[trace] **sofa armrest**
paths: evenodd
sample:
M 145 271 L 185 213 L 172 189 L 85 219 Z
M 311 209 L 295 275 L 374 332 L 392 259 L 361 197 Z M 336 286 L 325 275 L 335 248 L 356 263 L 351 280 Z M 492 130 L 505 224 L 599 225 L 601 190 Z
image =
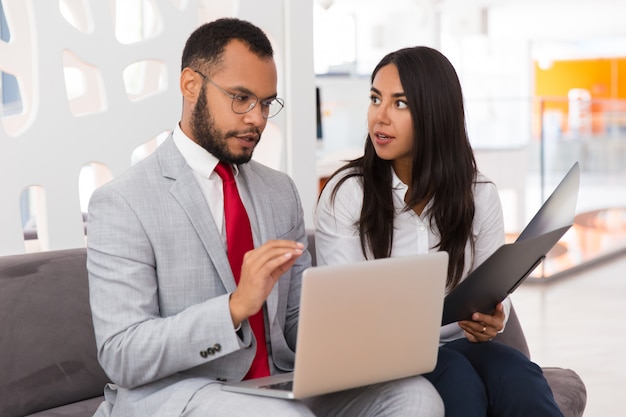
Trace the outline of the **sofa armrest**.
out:
M 586 388 L 582 380 L 578 374 L 572 370 L 568 369 L 553 367 L 543 367 L 542 371 L 552 390 L 555 400 L 565 417 L 582 417 L 586 406 L 587 397 Z
M 108 379 L 98 362 L 89 298 L 85 248 L 0 256 L 0 367 L 2 374 L 0 381 L 0 417 L 21 417 L 29 414 L 95 397 L 101 397 Z

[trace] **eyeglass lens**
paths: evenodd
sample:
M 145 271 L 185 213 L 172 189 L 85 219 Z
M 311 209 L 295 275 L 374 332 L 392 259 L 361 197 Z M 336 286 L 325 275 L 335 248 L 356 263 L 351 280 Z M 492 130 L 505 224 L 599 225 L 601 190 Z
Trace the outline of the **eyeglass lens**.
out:
M 259 100 L 255 95 L 234 95 L 232 105 L 232 110 L 236 113 L 242 114 L 251 111 L 257 104 L 261 105 L 262 115 L 266 118 L 270 118 L 276 115 L 282 110 L 283 106 L 282 100 L 278 98 L 267 100 Z

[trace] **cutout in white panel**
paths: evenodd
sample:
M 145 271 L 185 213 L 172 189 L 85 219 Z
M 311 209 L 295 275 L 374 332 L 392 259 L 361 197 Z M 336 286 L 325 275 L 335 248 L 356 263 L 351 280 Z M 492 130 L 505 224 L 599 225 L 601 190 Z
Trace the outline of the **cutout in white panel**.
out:
M 22 113 L 23 109 L 21 94 L 17 78 L 12 74 L 5 72 L 0 72 L 0 90 L 1 94 L 0 107 L 0 117 L 10 116 Z
M 69 24 L 81 32 L 85 33 L 89 33 L 93 32 L 94 25 L 91 16 L 91 12 L 87 3 L 86 0 L 59 0 L 59 6 L 61 14 Z
M 167 138 L 171 132 L 170 129 L 162 132 L 153 138 L 145 142 L 134 150 L 131 155 L 131 166 L 142 160 L 154 152 L 158 146 L 162 144 Z
M 123 70 L 123 76 L 125 88 L 130 101 L 137 101 L 166 90 L 167 88 L 167 67 L 164 62 L 156 60 L 142 60 L 129 65 Z
M 0 117 L 17 114 L 22 111 L 22 106 L 18 82 L 14 75 L 0 70 Z M 4 11 L 1 0 L 0 1 L 0 41 L 10 42 L 11 38 L 11 30 L 5 18 Z M 0 68 L 2 67 L 2 63 L 0 61 Z
M 31 10 L 32 1 L 14 1 L 10 2 L 6 1 L 0 3 L 0 71 L 2 71 L 2 80 L 0 80 L 0 90 L 2 97 L 0 101 L 0 117 L 2 117 L 2 125 L 8 135 L 15 137 L 20 135 L 29 129 L 34 121 L 39 105 L 37 97 L 39 86 L 35 75 L 37 71 L 34 67 L 35 33 Z
M 115 0 L 114 4 L 115 30 L 116 37 L 121 44 L 130 44 L 140 42 L 157 36 L 163 29 L 163 23 L 161 15 L 152 0 Z
M 98 68 L 83 61 L 72 52 L 66 49 L 63 53 L 63 63 L 67 96 L 71 113 L 75 116 L 97 113 L 104 111 L 106 108 L 106 99 L 102 76 Z
M 91 162 L 82 166 L 79 173 L 78 183 L 79 187 L 79 198 L 81 210 L 85 221 L 89 201 L 94 190 L 110 181 L 113 177 L 112 173 L 105 164 L 95 162 Z
M 48 235 L 46 202 L 45 189 L 38 185 L 33 185 L 24 188 L 20 196 L 20 209 L 24 234 L 24 243 L 26 252 L 35 252 L 41 250 L 47 250 L 48 244 Z

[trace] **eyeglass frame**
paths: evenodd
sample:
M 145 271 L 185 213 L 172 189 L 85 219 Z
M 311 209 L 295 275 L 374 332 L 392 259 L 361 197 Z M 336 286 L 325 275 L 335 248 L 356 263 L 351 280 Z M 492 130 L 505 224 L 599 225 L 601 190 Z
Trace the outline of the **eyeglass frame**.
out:
M 225 95 L 231 98 L 231 110 L 236 114 L 245 114 L 253 110 L 260 101 L 261 105 L 261 114 L 264 119 L 268 119 L 277 116 L 284 107 L 284 99 L 277 97 L 269 99 L 260 100 L 254 93 L 247 93 L 248 99 L 250 102 L 248 109 L 242 112 L 235 110 L 235 100 L 242 99 L 245 95 L 231 93 L 213 81 L 201 72 L 194 69 L 193 71 L 200 75 L 204 80 L 210 83 Z M 269 115 L 269 109 L 273 102 L 279 103 L 280 107 L 273 115 Z M 267 109 L 267 115 L 264 114 L 264 108 Z M 254 96 L 255 100 L 250 99 Z

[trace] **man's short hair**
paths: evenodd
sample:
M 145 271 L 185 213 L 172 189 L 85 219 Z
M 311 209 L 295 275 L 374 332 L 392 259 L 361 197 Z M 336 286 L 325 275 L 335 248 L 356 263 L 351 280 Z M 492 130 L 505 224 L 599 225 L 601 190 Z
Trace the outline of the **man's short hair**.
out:
M 273 58 L 273 49 L 268 37 L 260 28 L 247 21 L 235 18 L 222 18 L 199 26 L 188 38 L 183 51 L 181 63 L 181 70 L 187 67 L 196 69 L 207 64 L 210 73 L 221 61 L 225 47 L 231 41 L 236 39 L 246 44 L 254 54 L 262 58 Z

